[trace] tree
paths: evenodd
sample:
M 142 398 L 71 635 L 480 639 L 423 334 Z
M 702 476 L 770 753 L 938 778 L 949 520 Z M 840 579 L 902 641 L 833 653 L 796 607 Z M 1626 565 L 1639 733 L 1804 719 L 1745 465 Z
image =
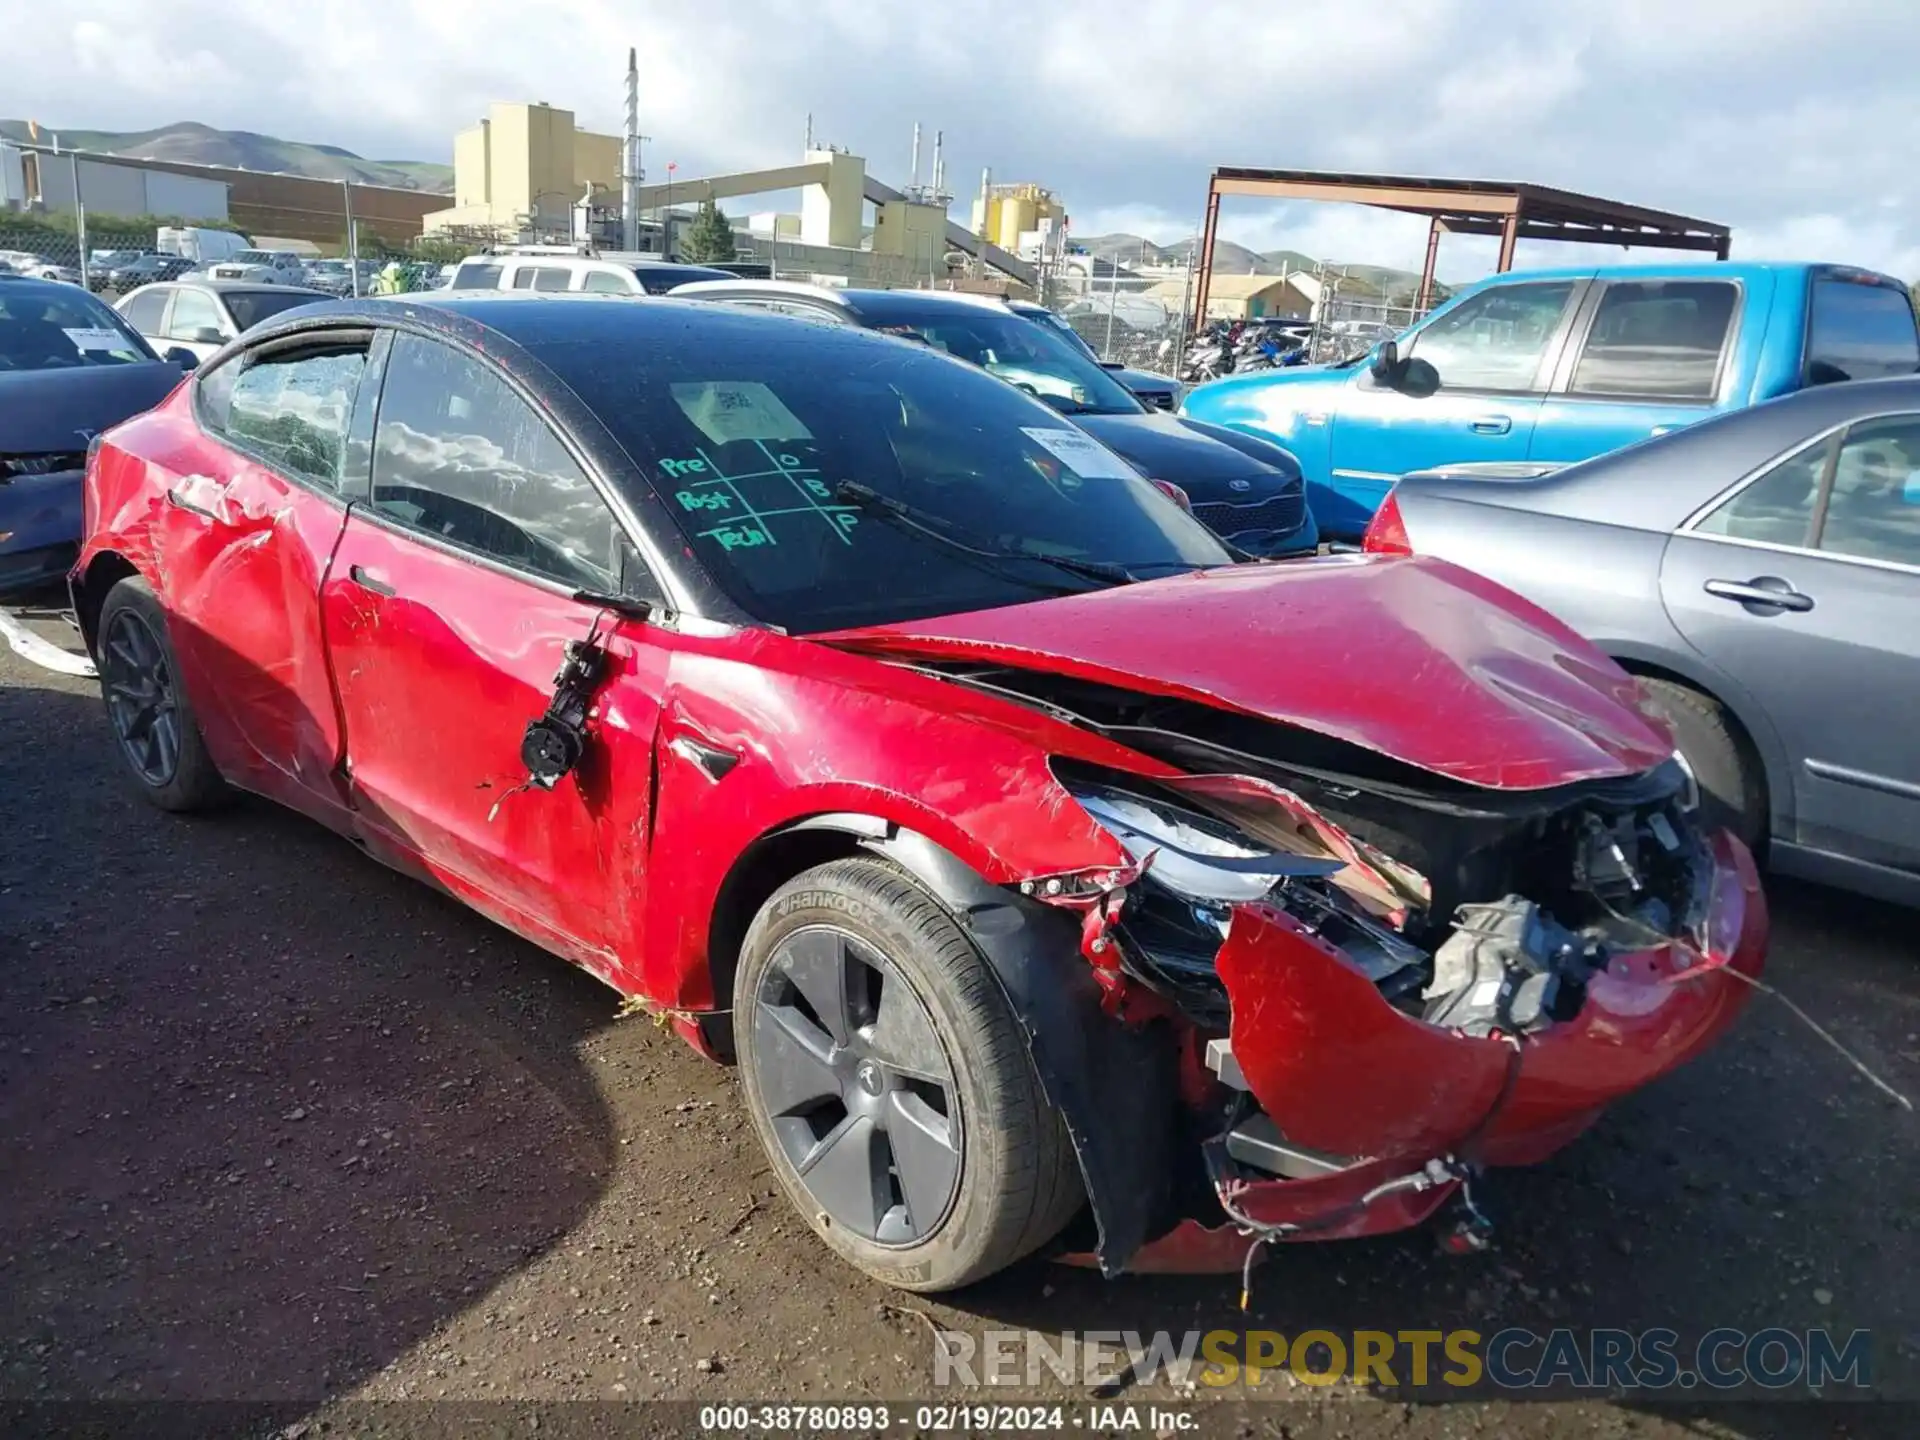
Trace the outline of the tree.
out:
M 735 260 L 737 251 L 732 227 L 713 197 L 709 196 L 701 202 L 693 222 L 680 244 L 681 258 L 689 262 L 700 263 Z

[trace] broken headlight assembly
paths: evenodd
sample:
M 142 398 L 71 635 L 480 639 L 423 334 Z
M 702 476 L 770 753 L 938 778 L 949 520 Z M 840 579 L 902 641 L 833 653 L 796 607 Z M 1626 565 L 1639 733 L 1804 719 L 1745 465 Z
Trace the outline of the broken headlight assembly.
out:
M 1114 838 L 1144 870 L 1120 918 L 1123 963 L 1141 979 L 1170 998 L 1198 1024 L 1224 1030 L 1230 1017 L 1214 959 L 1230 929 L 1234 905 L 1263 902 L 1283 908 L 1305 928 L 1338 948 L 1391 997 L 1419 989 L 1428 955 L 1370 915 L 1330 879 L 1347 867 L 1342 859 L 1294 853 L 1265 844 L 1231 823 L 1158 791 L 1152 782 L 1085 774 L 1072 767 L 1056 766 L 1056 773 L 1084 811 Z

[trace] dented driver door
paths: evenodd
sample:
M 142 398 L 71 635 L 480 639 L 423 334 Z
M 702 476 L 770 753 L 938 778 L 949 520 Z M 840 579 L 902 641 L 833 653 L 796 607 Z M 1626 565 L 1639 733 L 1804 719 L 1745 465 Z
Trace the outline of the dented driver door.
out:
M 576 591 L 616 589 L 626 543 L 614 518 L 556 433 L 485 362 L 438 341 L 401 336 L 388 357 L 366 501 L 354 505 L 322 592 L 327 640 L 346 733 L 346 772 L 361 834 L 397 863 L 421 870 L 503 924 L 613 980 L 637 941 L 643 894 L 653 744 L 667 659 L 653 629 L 573 598 Z M 521 747 L 528 724 L 547 710 L 569 645 L 591 639 L 604 652 L 580 760 L 549 789 L 530 786 Z
M 242 785 L 343 829 L 347 814 L 337 776 L 342 743 L 319 621 L 321 578 L 345 520 L 350 428 L 363 394 L 371 338 L 362 331 L 302 335 L 292 344 L 244 352 L 195 382 L 195 420 L 203 436 L 168 457 L 167 494 L 156 515 L 154 541 L 172 643 L 189 680 L 203 733 L 223 773 Z

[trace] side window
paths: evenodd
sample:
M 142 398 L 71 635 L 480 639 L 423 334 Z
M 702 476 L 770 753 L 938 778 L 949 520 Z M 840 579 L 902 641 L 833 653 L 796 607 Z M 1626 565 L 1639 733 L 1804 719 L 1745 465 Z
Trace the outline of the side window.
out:
M 376 511 L 468 550 L 571 586 L 601 590 L 636 589 L 638 564 L 610 510 L 546 421 L 481 362 L 439 342 L 409 335 L 397 337 L 388 359 L 374 441 L 371 500 Z
M 1536 375 L 1557 331 L 1573 291 L 1572 281 L 1500 285 L 1469 298 L 1419 332 L 1412 341 L 1409 355 L 1434 369 L 1440 389 L 1475 389 L 1522 393 L 1536 388 Z
M 537 267 L 532 272 L 532 288 L 537 291 L 550 292 L 563 292 L 568 290 L 573 274 L 568 269 L 559 267 Z M 520 278 L 516 275 L 516 287 Z
M 1809 325 L 1807 379 L 1812 384 L 1913 373 L 1920 368 L 1920 346 L 1912 303 L 1907 293 L 1885 285 L 1823 277 L 1813 284 Z
M 367 358 L 363 340 L 349 344 L 269 354 L 237 370 L 228 364 L 202 385 L 202 417 L 229 438 L 282 471 L 336 492 L 340 488 L 342 460 L 350 418 Z
M 1602 296 L 1572 378 L 1571 391 L 1587 395 L 1708 400 L 1714 395 L 1721 357 L 1736 311 L 1738 287 L 1725 281 L 1654 281 L 1609 283 Z
M 535 273 L 534 267 L 522 265 L 518 267 L 512 272 L 511 289 L 529 289 L 533 288 Z
M 1819 549 L 1836 554 L 1920 566 L 1920 414 L 1866 421 L 1851 428 L 1842 444 L 1819 539 Z
M 228 329 L 213 298 L 204 291 L 191 288 L 182 288 L 176 291 L 166 338 L 195 342 L 202 330 L 212 330 L 224 335 Z
M 458 290 L 479 289 L 497 289 L 503 266 L 496 264 L 469 262 L 460 264 L 457 268 L 450 288 Z
M 1781 460 L 1711 512 L 1695 525 L 1697 532 L 1785 546 L 1805 546 L 1809 540 L 1820 484 L 1833 451 L 1834 437 L 1829 436 Z
M 151 337 L 159 334 L 170 292 L 165 289 L 149 289 L 141 292 L 130 299 L 122 313 L 127 323 L 140 334 Z
M 588 271 L 584 277 L 582 288 L 584 292 L 629 295 L 636 293 L 636 285 L 624 277 L 610 272 L 602 271 Z

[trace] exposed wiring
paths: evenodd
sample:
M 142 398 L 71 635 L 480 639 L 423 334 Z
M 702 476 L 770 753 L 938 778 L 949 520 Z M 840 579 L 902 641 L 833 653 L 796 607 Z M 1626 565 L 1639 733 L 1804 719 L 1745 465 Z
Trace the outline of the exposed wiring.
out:
M 1793 1000 L 1773 986 L 1726 965 L 1725 973 L 1778 1000 L 1846 1060 L 1873 1085 L 1910 1113 L 1915 1107 L 1910 1099 L 1876 1074 L 1840 1041 Z

